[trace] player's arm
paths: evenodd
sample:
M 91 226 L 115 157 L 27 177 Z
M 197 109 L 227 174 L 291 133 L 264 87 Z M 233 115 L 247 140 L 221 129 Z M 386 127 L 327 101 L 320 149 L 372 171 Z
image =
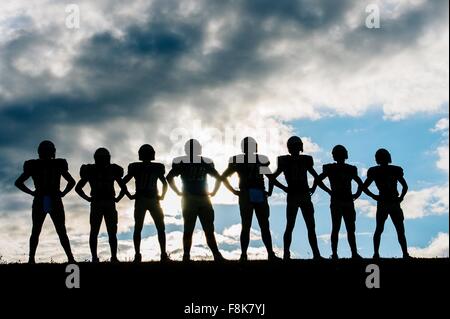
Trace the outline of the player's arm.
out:
M 222 177 L 214 167 L 213 166 L 210 170 L 209 175 L 210 175 L 216 179 L 215 184 L 212 192 L 209 193 L 209 196 L 214 197 L 217 193 L 220 188 L 222 181 Z
M 400 202 L 404 202 L 403 201 L 407 193 L 409 188 L 407 183 L 404 177 L 403 176 L 399 178 L 398 181 L 401 185 L 402 187 L 402 191 L 400 196 L 399 199 Z
M 129 192 L 127 187 L 126 186 L 131 180 L 133 177 L 132 175 L 128 173 L 122 180 L 123 184 L 125 185 L 125 189 L 122 189 L 121 187 L 121 191 L 119 195 L 116 199 L 118 201 L 120 201 L 125 195 L 130 199 L 134 199 L 134 196 Z
M 240 191 L 236 190 L 231 184 L 228 179 L 228 178 L 232 176 L 235 172 L 231 167 L 228 167 L 223 174 L 222 173 L 221 179 L 225 187 L 231 192 L 235 195 L 238 196 L 240 195 Z
M 178 196 L 182 196 L 183 194 L 178 188 L 175 182 L 175 177 L 179 176 L 179 174 L 176 169 L 172 168 L 170 172 L 168 174 L 166 178 L 168 183 L 170 187 Z
M 361 178 L 356 174 L 353 178 L 353 180 L 357 183 L 358 187 L 356 192 L 353 196 L 354 201 L 355 200 L 357 199 L 362 195 L 364 187 L 364 184 Z
M 126 184 L 121 176 L 116 176 L 115 179 L 116 183 L 117 183 L 121 190 L 119 194 L 115 199 L 116 202 L 118 202 L 123 198 L 125 194 L 129 194 L 129 192 L 127 188 Z
M 67 184 L 65 188 L 61 193 L 61 197 L 64 197 L 75 187 L 76 183 L 74 179 L 70 173 L 68 172 L 70 171 L 66 171 L 62 173 L 62 177 L 67 181 Z
M 332 190 L 328 187 L 327 187 L 323 181 L 327 178 L 328 178 L 328 173 L 324 171 L 314 179 L 314 183 L 312 189 L 316 190 L 317 188 L 318 187 L 319 187 L 331 196 L 332 194 Z
M 281 189 L 285 192 L 287 193 L 288 191 L 288 187 L 279 182 L 277 179 L 283 172 L 283 167 L 281 159 L 281 157 L 279 157 L 277 161 L 277 167 L 276 171 L 272 173 L 269 177 L 269 187 L 268 196 L 272 196 L 275 185 L 276 186 Z
M 313 186 L 310 190 L 311 195 L 314 194 L 318 186 L 322 189 L 326 191 L 327 193 L 331 194 L 331 190 L 323 183 L 323 178 L 321 181 L 318 174 L 314 168 L 313 166 L 312 166 L 308 168 L 308 172 L 313 176 L 314 180 Z
M 363 188 L 363 192 L 373 199 L 377 201 L 379 200 L 379 196 L 373 193 L 369 188 L 374 181 L 374 180 L 372 177 L 368 176 L 362 187 Z
M 17 179 L 15 182 L 15 186 L 20 190 L 23 192 L 32 196 L 34 196 L 36 195 L 35 191 L 32 190 L 25 185 L 25 183 L 31 176 L 25 172 L 23 172 Z
M 78 195 L 85 200 L 89 202 L 93 201 L 92 200 L 92 197 L 88 196 L 84 191 L 84 187 L 85 187 L 88 181 L 88 179 L 82 177 L 78 182 L 76 185 L 75 190 Z
M 269 181 L 269 190 L 268 194 L 270 197 L 273 193 L 274 187 L 276 186 L 281 189 L 285 192 L 287 193 L 288 191 L 288 187 L 279 182 L 277 179 L 283 172 L 283 170 L 281 167 L 280 163 L 280 159 L 279 158 L 276 171 L 269 176 L 268 175 Z
M 163 172 L 159 177 L 159 179 L 161 182 L 163 186 L 161 195 L 158 196 L 159 200 L 163 201 L 167 193 L 168 189 L 168 183 L 166 178 Z

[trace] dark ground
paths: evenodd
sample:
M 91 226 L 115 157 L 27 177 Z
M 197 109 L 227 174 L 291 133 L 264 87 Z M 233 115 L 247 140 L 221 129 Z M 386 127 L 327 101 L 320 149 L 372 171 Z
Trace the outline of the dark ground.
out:
M 449 259 L 419 259 L 407 260 L 383 259 L 379 261 L 365 260 L 358 262 L 348 260 L 315 262 L 307 260 L 275 263 L 261 262 L 215 264 L 211 262 L 197 262 L 189 264 L 177 263 L 164 264 L 154 263 L 133 264 L 129 263 L 113 264 L 79 264 L 81 289 L 67 289 L 65 283 L 67 275 L 66 265 L 54 264 L 27 265 L 23 264 L 0 265 L 0 280 L 2 296 L 0 307 L 13 306 L 14 300 L 29 300 L 24 305 L 44 307 L 46 313 L 52 313 L 51 304 L 56 303 L 71 312 L 108 312 L 132 314 L 141 310 L 144 318 L 214 318 L 209 315 L 184 315 L 185 306 L 193 304 L 200 305 L 214 305 L 228 309 L 228 304 L 243 303 L 266 303 L 266 318 L 300 318 L 314 310 L 319 317 L 331 314 L 340 317 L 347 314 L 360 317 L 399 310 L 405 315 L 409 311 L 415 312 L 418 306 L 431 315 L 434 310 L 446 308 L 441 300 L 447 299 L 449 284 Z M 368 289 L 365 284 L 367 276 L 366 266 L 370 264 L 378 264 L 380 269 L 380 289 Z M 262 318 L 257 315 L 239 315 L 222 313 L 215 318 Z M 353 303 L 358 309 L 350 308 Z

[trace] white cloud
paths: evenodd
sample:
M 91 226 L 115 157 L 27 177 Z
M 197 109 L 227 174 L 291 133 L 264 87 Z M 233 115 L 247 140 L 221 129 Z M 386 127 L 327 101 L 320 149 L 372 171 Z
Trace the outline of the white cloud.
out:
M 435 215 L 444 215 L 449 213 L 449 188 L 447 184 L 443 186 L 435 186 L 418 190 L 409 191 L 402 204 L 402 208 L 406 219 L 415 219 Z M 375 201 L 363 199 L 358 199 L 355 203 L 356 210 L 369 217 L 375 218 L 377 209 Z
M 328 244 L 331 240 L 331 235 L 329 232 L 328 234 L 324 234 L 320 235 L 317 236 L 318 239 L 323 241 L 323 242 Z M 358 232 L 360 233 L 355 233 L 356 236 L 371 236 L 374 234 L 370 232 Z M 339 239 L 346 239 L 347 237 L 347 233 L 345 232 L 340 232 L 339 235 Z
M 226 237 L 233 239 L 233 243 L 239 243 L 242 226 L 241 224 L 235 224 L 225 229 L 222 234 L 225 238 Z M 261 233 L 258 231 L 252 228 L 250 233 L 251 237 L 251 240 L 261 240 Z
M 415 191 L 410 191 L 405 198 L 405 200 L 402 204 L 404 215 L 406 219 L 412 219 L 421 218 L 433 215 L 443 215 L 449 213 L 449 188 L 447 184 L 446 186 L 436 186 Z M 357 210 L 369 217 L 375 218 L 377 208 L 375 203 L 371 200 L 359 199 L 355 203 Z
M 448 144 L 446 145 L 442 145 L 437 148 L 437 153 L 439 158 L 436 164 L 439 169 L 447 173 L 448 175 L 449 171 L 449 146 Z
M 438 186 L 427 188 L 417 191 L 410 191 L 406 197 L 403 206 L 405 217 L 411 219 L 420 218 L 432 215 L 441 215 L 449 213 L 449 189 L 448 185 L 446 186 Z
M 443 118 L 437 122 L 435 126 L 432 130 L 432 132 L 446 132 L 448 135 L 449 125 L 449 119 L 447 118 Z
M 428 246 L 424 248 L 414 247 L 409 248 L 410 254 L 415 257 L 429 258 L 444 257 L 449 258 L 449 233 L 439 233 L 436 237 L 432 239 Z
M 369 216 L 367 217 L 375 218 L 377 208 L 375 203 L 371 200 L 361 199 L 359 199 L 355 201 L 355 206 L 356 210 L 363 214 Z
M 442 134 L 442 138 L 441 145 L 438 146 L 435 152 L 438 157 L 437 164 L 436 162 L 437 167 L 448 175 L 449 173 L 449 118 L 443 118 L 437 122 L 435 126 L 431 131 Z

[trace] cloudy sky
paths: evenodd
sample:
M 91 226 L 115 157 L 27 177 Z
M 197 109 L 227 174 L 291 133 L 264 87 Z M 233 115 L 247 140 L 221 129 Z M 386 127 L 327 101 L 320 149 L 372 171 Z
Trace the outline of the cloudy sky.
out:
M 109 148 L 115 162 L 125 167 L 137 158 L 137 150 L 142 143 L 155 145 L 158 159 L 168 165 L 173 157 L 180 155 L 185 140 L 194 136 L 204 143 L 204 154 L 214 159 L 219 170 L 225 169 L 228 157 L 239 151 L 238 143 L 243 136 L 252 135 L 258 139 L 261 152 L 267 154 L 275 165 L 276 157 L 286 152 L 285 140 L 294 133 L 305 139 L 307 152 L 315 157 L 316 170 L 321 171 L 321 164 L 331 161 L 330 150 L 336 144 L 345 144 L 350 150 L 350 162 L 358 166 L 362 177 L 374 163 L 373 154 L 380 147 L 390 148 L 395 163 L 404 167 L 411 190 L 404 204 L 407 234 L 412 253 L 417 256 L 449 256 L 449 135 L 448 105 L 449 97 L 449 5 L 447 0 L 343 0 L 339 1 L 311 0 L 129 0 L 67 1 L 45 0 L 0 1 L 0 256 L 7 261 L 26 261 L 31 223 L 31 198 L 18 192 L 13 186 L 25 160 L 36 157 L 36 147 L 42 139 L 51 139 L 56 143 L 58 156 L 68 158 L 71 173 L 77 178 L 80 165 L 92 161 L 92 154 L 100 145 Z M 218 239 L 225 256 L 238 259 L 240 222 L 236 199 L 223 189 L 214 200 Z M 65 200 L 68 231 L 78 260 L 88 259 L 89 206 L 71 193 Z M 371 238 L 375 226 L 373 201 L 363 196 L 358 202 L 357 236 L 361 254 L 368 257 L 373 254 Z M 164 203 L 170 250 L 174 259 L 180 258 L 182 226 L 178 199 L 171 192 Z M 132 258 L 133 203 L 125 200 L 119 204 L 120 258 Z M 319 191 L 315 196 L 317 228 L 323 255 L 330 255 L 329 235 L 331 226 L 327 195 Z M 51 222 L 47 219 L 38 254 L 41 261 L 64 260 Z M 281 249 L 284 224 L 284 195 L 277 192 L 272 199 L 271 222 L 276 246 Z M 144 259 L 158 258 L 158 248 L 155 229 L 149 217 L 144 232 Z M 297 257 L 311 257 L 303 221 L 300 216 L 292 249 Z M 388 223 L 382 242 L 382 255 L 394 257 L 401 254 L 392 225 Z M 380 12 L 380 28 L 370 29 L 366 27 L 367 5 L 376 4 Z M 253 225 L 251 254 L 255 259 L 265 256 L 257 225 Z M 199 228 L 195 238 L 194 255 L 199 258 L 210 258 Z M 79 27 L 73 25 L 72 12 L 66 8 L 74 2 L 80 11 Z M 108 258 L 107 236 L 103 233 L 100 239 L 101 257 Z M 340 248 L 342 257 L 350 255 L 343 228 Z

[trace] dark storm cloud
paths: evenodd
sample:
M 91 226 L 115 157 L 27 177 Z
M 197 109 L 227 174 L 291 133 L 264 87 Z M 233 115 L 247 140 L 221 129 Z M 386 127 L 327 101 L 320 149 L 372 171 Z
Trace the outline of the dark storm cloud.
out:
M 409 8 L 400 16 L 393 18 L 389 18 L 381 12 L 381 28 L 377 31 L 367 28 L 363 25 L 347 34 L 343 42 L 349 50 L 355 49 L 359 54 L 376 56 L 394 54 L 398 52 L 417 45 L 421 35 L 429 30 L 433 30 L 433 27 L 439 27 L 443 24 L 448 24 L 449 1 L 445 0 L 438 0 L 434 1 L 425 1 L 422 5 Z
M 62 80 L 47 72 L 32 76 L 23 72 L 19 72 L 14 64 L 15 57 L 25 55 L 40 46 L 58 46 L 59 31 L 40 32 L 30 29 L 0 47 L 1 69 L 0 85 L 7 89 L 13 96 L 0 101 L 0 152 L 15 149 L 33 149 L 40 138 L 63 138 L 55 134 L 56 125 L 78 126 L 104 123 L 117 118 L 139 119 L 153 109 L 156 116 L 148 119 L 148 123 L 157 123 L 163 117 L 175 114 L 176 110 L 162 111 L 155 106 L 155 101 L 195 98 L 202 89 L 220 88 L 239 80 L 260 80 L 284 64 L 282 59 L 264 58 L 260 53 L 262 46 L 272 40 L 293 36 L 284 28 L 287 24 L 302 32 L 303 39 L 292 38 L 292 41 L 307 41 L 308 37 L 329 31 L 331 27 L 342 24 L 345 16 L 355 2 L 349 1 L 317 1 L 265 0 L 233 1 L 201 1 L 203 6 L 198 13 L 184 16 L 177 14 L 175 9 L 181 4 L 177 1 L 156 1 L 148 22 L 132 25 L 123 30 L 123 35 L 118 36 L 112 32 L 102 32 L 84 40 L 74 60 L 72 70 Z M 412 45 L 428 24 L 441 19 L 448 11 L 448 1 L 426 1 L 422 5 L 385 24 L 387 32 L 369 33 L 367 29 L 361 27 L 345 36 L 344 44 L 348 50 L 363 46 L 370 39 L 361 58 L 369 57 L 374 51 L 395 44 L 400 48 L 404 45 Z M 206 39 L 206 26 L 208 22 L 221 17 L 232 11 L 239 17 L 235 24 L 227 26 L 222 30 L 223 43 L 219 49 L 206 54 L 201 50 Z M 203 101 L 198 97 L 198 107 L 207 117 L 222 106 L 222 101 Z M 67 87 L 62 92 L 51 89 L 51 84 L 61 82 Z M 9 169 L 16 166 L 2 156 L 0 163 Z M 197 63 L 199 67 L 192 69 L 185 67 L 190 62 Z M 0 180 L 4 180 L 8 172 L 0 172 Z M 265 26 L 267 21 L 271 21 L 270 27 Z
M 300 1 L 282 0 L 277 1 L 265 0 L 251 0 L 243 2 L 244 10 L 245 14 L 251 17 L 251 19 L 262 20 L 260 19 L 274 18 L 285 23 L 294 22 L 299 26 L 308 30 L 322 29 L 339 21 L 343 15 L 351 6 L 352 1 L 346 0 L 339 1 L 317 0 L 304 0 Z

